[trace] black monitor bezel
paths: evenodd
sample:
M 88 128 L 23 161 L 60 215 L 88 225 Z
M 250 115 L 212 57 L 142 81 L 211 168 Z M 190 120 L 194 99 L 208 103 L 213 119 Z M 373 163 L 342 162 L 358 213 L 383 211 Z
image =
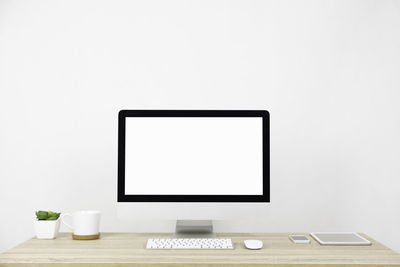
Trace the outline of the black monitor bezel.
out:
M 118 202 L 266 202 L 270 202 L 270 142 L 269 112 L 265 110 L 123 110 L 119 111 L 118 128 Z M 263 124 L 263 174 L 263 195 L 125 195 L 125 123 L 127 117 L 261 117 Z

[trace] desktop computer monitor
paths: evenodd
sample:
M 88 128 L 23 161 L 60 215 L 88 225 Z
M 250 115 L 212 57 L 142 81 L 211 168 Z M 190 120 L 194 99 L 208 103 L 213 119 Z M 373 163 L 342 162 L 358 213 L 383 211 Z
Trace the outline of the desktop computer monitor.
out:
M 196 220 L 216 220 L 253 218 L 265 212 L 265 208 L 270 200 L 269 113 L 263 110 L 121 110 L 119 114 L 118 145 L 118 216 L 122 219 L 133 219 L 137 218 L 157 220 L 178 220 L 182 226 L 186 226 L 184 220 L 191 220 L 196 225 Z

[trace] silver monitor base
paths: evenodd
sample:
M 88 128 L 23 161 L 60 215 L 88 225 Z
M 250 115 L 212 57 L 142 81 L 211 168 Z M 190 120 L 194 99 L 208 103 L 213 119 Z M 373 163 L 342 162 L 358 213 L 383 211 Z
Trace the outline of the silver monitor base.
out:
M 175 234 L 172 236 L 175 238 L 215 238 L 216 236 L 214 232 L 213 234 L 213 228 L 212 221 L 210 220 L 177 220 L 176 225 Z

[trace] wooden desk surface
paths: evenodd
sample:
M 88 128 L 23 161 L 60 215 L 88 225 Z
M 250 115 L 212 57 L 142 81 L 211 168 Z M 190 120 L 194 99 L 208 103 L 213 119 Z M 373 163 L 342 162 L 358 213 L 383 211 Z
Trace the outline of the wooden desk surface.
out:
M 14 248 L 0 255 L 0 266 L 48 266 L 52 265 L 60 267 L 69 266 L 110 266 L 114 267 L 121 266 L 153 266 L 157 265 L 170 266 L 183 266 L 194 265 L 198 267 L 203 266 L 250 266 L 254 265 L 261 266 L 275 266 L 284 267 L 297 265 L 308 266 L 358 266 L 362 267 L 373 266 L 400 266 L 400 255 L 379 243 L 364 235 L 362 235 L 374 243 L 370 246 L 321 246 L 308 235 L 311 240 L 311 244 L 295 244 L 290 241 L 287 234 L 219 234 L 218 237 L 232 237 L 235 246 L 235 250 L 145 250 L 145 243 L 149 237 L 171 237 L 167 234 L 103 233 L 100 240 L 84 241 L 72 240 L 71 234 L 61 233 L 57 239 L 51 240 L 40 240 L 33 238 Z M 265 247 L 261 250 L 246 250 L 242 241 L 246 239 L 262 239 Z

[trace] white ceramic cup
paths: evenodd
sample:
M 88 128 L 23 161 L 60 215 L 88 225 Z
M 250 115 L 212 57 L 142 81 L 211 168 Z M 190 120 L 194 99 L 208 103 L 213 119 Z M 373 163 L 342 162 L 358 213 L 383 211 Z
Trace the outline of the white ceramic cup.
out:
M 79 211 L 71 213 L 73 214 L 67 213 L 63 214 L 61 218 L 62 222 L 68 227 L 72 229 L 74 235 L 97 235 L 99 232 L 100 217 L 101 213 L 100 211 L 92 210 L 83 210 Z M 65 221 L 65 217 L 72 217 L 72 225 L 71 225 Z

